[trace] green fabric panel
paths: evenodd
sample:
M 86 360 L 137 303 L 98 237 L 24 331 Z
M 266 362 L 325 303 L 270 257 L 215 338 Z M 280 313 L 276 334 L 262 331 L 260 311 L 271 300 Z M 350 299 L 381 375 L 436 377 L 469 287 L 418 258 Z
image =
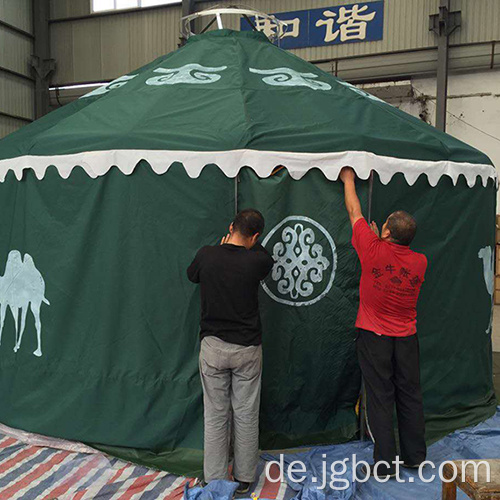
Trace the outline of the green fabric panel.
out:
M 489 246 L 495 248 L 496 189 L 491 181 L 486 189 L 478 182 L 474 188 L 469 188 L 462 176 L 455 187 L 446 176 L 434 188 L 430 188 L 425 177 L 421 176 L 413 186 L 408 186 L 402 174 L 397 174 L 386 187 L 375 178 L 372 211 L 374 220 L 381 226 L 389 214 L 400 209 L 413 214 L 417 220 L 418 230 L 412 248 L 428 257 L 428 268 L 418 305 L 418 331 L 421 355 L 421 373 L 428 440 L 433 441 L 457 429 L 480 422 L 494 414 L 496 405 L 492 377 L 492 355 L 491 332 L 486 333 L 490 324 L 492 301 L 486 287 L 482 261 L 478 255 L 479 249 Z
M 136 77 L 124 83 L 115 83 L 107 93 L 78 100 L 17 131 L 1 142 L 0 159 L 26 155 L 59 155 L 78 152 L 121 149 L 184 150 L 191 151 L 222 151 L 245 148 L 263 150 L 319 153 L 323 152 L 366 151 L 385 156 L 423 160 L 439 160 L 491 164 L 487 156 L 474 148 L 359 90 L 348 87 L 345 83 L 313 65 L 275 46 L 261 33 L 216 30 L 190 39 L 184 47 L 160 58 L 131 73 Z M 174 84 L 147 85 L 145 81 L 163 76 L 156 69 L 177 69 L 194 64 L 215 69 L 207 76 L 193 70 Z M 274 74 L 260 74 L 251 71 L 273 70 Z M 173 75 L 167 76 L 163 73 L 164 80 L 175 79 Z M 276 82 L 288 82 L 294 85 L 276 85 Z
M 15 334 L 13 317 L 8 309 L 0 349 L 0 422 L 20 429 L 73 440 L 176 454 L 179 449 L 202 450 L 202 398 L 198 370 L 199 290 L 185 278 L 186 269 L 201 244 L 216 243 L 234 214 L 234 183 L 215 166 L 206 168 L 199 179 L 190 179 L 179 164 L 160 177 L 147 165 L 140 165 L 132 175 L 126 176 L 117 169 L 98 179 L 91 179 L 79 168 L 65 181 L 51 168 L 41 183 L 29 170 L 20 183 L 11 175 L 0 187 L 0 274 L 4 271 L 7 254 L 14 249 L 30 254 L 46 282 L 45 295 L 51 306 L 43 304 L 41 312 L 43 356 L 35 358 L 36 337 L 33 316 L 29 311 L 23 341 L 18 353 L 13 352 Z
M 266 450 L 309 444 L 341 442 L 351 439 L 357 430 L 357 421 L 354 409 L 359 394 L 360 376 L 355 354 L 355 332 L 354 325 L 357 310 L 360 267 L 354 250 L 350 242 L 351 230 L 343 200 L 343 184 L 328 181 L 318 169 L 311 171 L 299 181 L 292 180 L 285 169 L 270 178 L 260 179 L 249 169 L 245 169 L 240 176 L 238 199 L 239 208 L 253 207 L 262 211 L 266 220 L 265 236 L 286 217 L 295 216 L 308 217 L 320 224 L 332 237 L 336 246 L 337 266 L 332 288 L 322 299 L 310 305 L 295 306 L 277 302 L 261 289 L 260 300 L 264 331 L 263 340 L 264 364 L 261 421 L 261 446 Z M 303 221 L 295 220 L 280 227 L 266 245 L 270 253 L 282 239 L 281 231 L 287 226 L 291 227 Z M 319 230 L 313 227 L 316 242 L 322 246 L 323 255 L 331 260 L 328 242 Z M 284 298 L 293 302 L 290 294 L 280 294 L 271 275 L 265 281 L 277 298 Z M 320 282 L 315 284 L 311 298 L 324 289 L 331 266 Z M 360 190 L 361 199 L 366 206 L 367 184 L 363 183 Z M 309 223 L 304 223 L 305 227 L 312 227 Z
M 36 346 L 35 324 L 29 311 L 20 352 L 13 353 L 15 330 L 11 311 L 7 311 L 0 350 L 0 422 L 33 432 L 86 442 L 116 456 L 180 474 L 200 476 L 202 466 L 202 398 L 197 365 L 199 308 L 199 289 L 185 278 L 185 270 L 200 245 L 216 243 L 234 214 L 234 182 L 213 165 L 204 170 L 199 179 L 190 179 L 179 164 L 160 177 L 143 163 L 130 177 L 113 168 L 107 175 L 93 180 L 79 167 L 64 181 L 52 167 L 41 182 L 29 170 L 19 182 L 11 172 L 0 186 L 0 273 L 4 274 L 7 255 L 13 248 L 30 255 L 45 279 L 48 304 L 41 305 L 43 356 L 39 359 L 32 354 Z M 248 168 L 238 178 L 239 207 L 255 206 L 266 215 L 266 238 L 285 217 L 296 216 L 310 218 L 295 220 L 313 231 L 331 265 L 327 234 L 334 240 L 337 262 L 332 288 L 327 291 L 327 274 L 315 284 L 313 296 L 326 292 L 315 304 L 297 307 L 277 302 L 262 289 L 260 295 L 264 332 L 264 370 L 261 421 L 261 448 L 268 449 L 352 440 L 358 427 L 354 410 L 360 381 L 354 346 L 360 265 L 350 242 L 351 230 L 344 207 L 342 183 L 329 181 L 316 169 L 297 182 L 290 178 L 285 168 L 270 178 L 260 179 Z M 494 245 L 495 187 L 467 187 L 462 178 L 456 188 L 446 177 L 432 190 L 424 177 L 411 188 L 400 174 L 387 187 L 374 180 L 373 217 L 381 225 L 391 211 L 403 208 L 415 214 L 420 225 L 414 248 L 428 255 L 429 268 L 419 305 L 419 330 L 427 435 L 431 441 L 456 429 L 485 419 L 495 411 L 491 369 L 491 336 L 487 334 L 492 302 L 486 289 L 479 249 Z M 265 243 L 272 252 L 283 237 L 281 225 Z M 290 298 L 270 276 L 265 284 L 272 293 Z M 368 182 L 358 182 L 363 208 L 367 212 Z M 322 226 L 325 232 L 310 224 L 309 219 Z

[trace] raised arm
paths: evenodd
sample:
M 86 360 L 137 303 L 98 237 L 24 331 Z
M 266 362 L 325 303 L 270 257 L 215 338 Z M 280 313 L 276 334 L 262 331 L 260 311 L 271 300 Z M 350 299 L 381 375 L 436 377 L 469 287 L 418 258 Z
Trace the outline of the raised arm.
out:
M 359 219 L 363 218 L 360 201 L 357 195 L 355 183 L 356 175 L 354 171 L 351 167 L 344 167 L 340 173 L 340 178 L 344 184 L 344 188 L 345 204 L 350 220 L 352 227 Z

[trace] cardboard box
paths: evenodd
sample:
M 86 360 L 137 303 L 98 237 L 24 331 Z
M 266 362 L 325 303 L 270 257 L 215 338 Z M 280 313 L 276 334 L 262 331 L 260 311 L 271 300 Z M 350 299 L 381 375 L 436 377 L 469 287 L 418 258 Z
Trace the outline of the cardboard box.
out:
M 495 273 L 496 275 L 500 275 L 500 245 L 498 244 L 497 244 L 495 249 L 496 253 L 495 262 Z

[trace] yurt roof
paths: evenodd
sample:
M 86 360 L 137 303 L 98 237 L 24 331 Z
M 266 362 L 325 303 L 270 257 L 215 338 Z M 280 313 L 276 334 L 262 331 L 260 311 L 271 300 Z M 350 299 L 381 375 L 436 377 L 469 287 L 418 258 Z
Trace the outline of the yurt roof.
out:
M 276 166 L 284 165 L 295 180 L 313 168 L 319 168 L 328 179 L 336 180 L 342 166 L 351 165 L 361 178 L 368 178 L 371 171 L 377 172 L 382 182 L 387 183 L 397 171 L 403 173 L 408 183 L 412 185 L 422 173 L 434 187 L 442 176 L 449 176 L 455 184 L 462 174 L 472 187 L 479 176 L 485 186 L 490 178 L 496 180 L 496 171 L 486 154 L 317 68 L 313 65 L 274 45 L 261 33 L 217 30 L 190 38 L 185 46 L 100 88 L 28 125 L 0 141 L 0 182 L 11 169 L 20 180 L 24 169 L 32 168 L 40 180 L 49 166 L 55 166 L 62 177 L 67 178 L 75 166 L 82 166 L 91 178 L 104 175 L 113 165 L 129 175 L 141 160 L 146 160 L 157 174 L 165 173 L 173 163 L 181 162 L 190 177 L 197 177 L 207 164 L 217 164 L 228 177 L 234 177 L 242 167 L 250 167 L 261 177 L 269 176 Z

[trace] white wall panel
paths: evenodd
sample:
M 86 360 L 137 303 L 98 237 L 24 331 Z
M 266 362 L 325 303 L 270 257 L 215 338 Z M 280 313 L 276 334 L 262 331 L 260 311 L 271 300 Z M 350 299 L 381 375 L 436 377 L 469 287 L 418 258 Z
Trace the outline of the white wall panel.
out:
M 497 168 L 500 168 L 500 143 L 498 139 L 498 124 L 500 120 L 500 69 L 492 71 L 486 71 L 457 74 L 451 74 L 449 81 L 448 96 L 447 133 L 477 148 L 487 154 Z M 421 115 L 425 117 L 429 123 L 434 124 L 436 108 L 435 102 L 436 96 L 436 78 L 412 78 L 413 97 L 388 102 L 417 117 Z M 500 207 L 500 190 L 498 196 L 498 203 Z

